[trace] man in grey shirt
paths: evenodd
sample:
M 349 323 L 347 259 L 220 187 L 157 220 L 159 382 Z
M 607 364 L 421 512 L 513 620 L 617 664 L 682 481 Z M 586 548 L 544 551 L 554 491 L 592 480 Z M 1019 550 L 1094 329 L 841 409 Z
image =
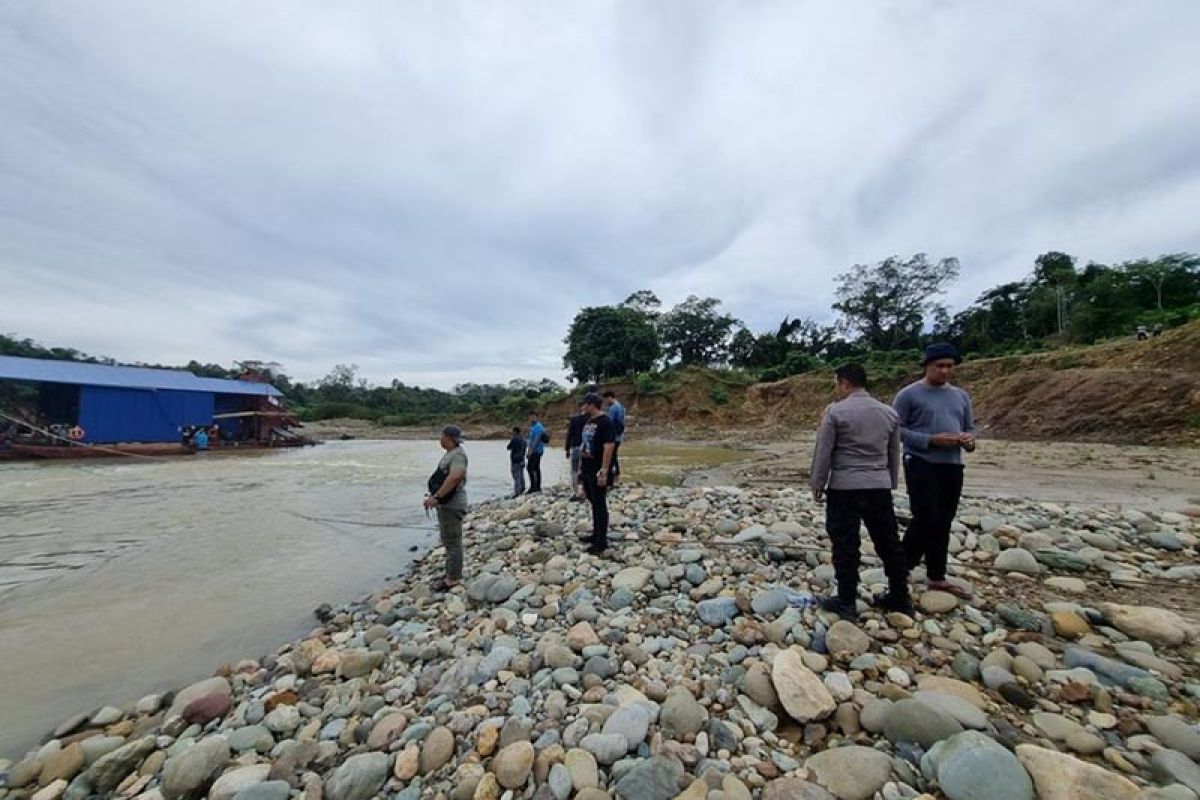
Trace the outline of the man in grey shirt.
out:
M 908 569 L 898 532 L 891 496 L 899 478 L 900 436 L 896 412 L 866 392 L 866 372 L 860 364 L 848 364 L 838 368 L 835 374 L 838 401 L 826 408 L 818 429 L 810 482 L 815 501 L 826 500 L 826 528 L 832 544 L 837 594 L 822 600 L 821 607 L 846 619 L 855 619 L 860 559 L 860 527 L 865 524 L 888 578 L 889 592 L 875 599 L 878 606 L 889 611 L 915 614 L 907 586 Z
M 951 382 L 955 368 L 962 360 L 956 348 L 948 343 L 936 343 L 924 349 L 924 378 L 902 389 L 893 402 L 899 421 L 904 448 L 905 479 L 912 519 L 902 541 L 910 570 L 925 560 L 930 588 L 950 592 L 960 596 L 970 596 L 963 588 L 946 580 L 946 573 L 951 526 L 957 511 L 963 484 L 963 453 L 975 450 L 975 426 L 969 395 Z

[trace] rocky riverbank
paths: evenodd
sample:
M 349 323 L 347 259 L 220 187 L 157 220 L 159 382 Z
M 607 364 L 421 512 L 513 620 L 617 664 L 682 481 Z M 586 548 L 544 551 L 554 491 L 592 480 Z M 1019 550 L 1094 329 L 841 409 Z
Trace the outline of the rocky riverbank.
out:
M 0 800 L 122 796 L 147 800 L 365 800 L 369 798 L 709 800 L 795 800 L 942 797 L 952 800 L 1191 799 L 1200 794 L 1200 628 L 1197 624 L 1197 509 L 1155 514 L 968 498 L 955 533 L 955 579 L 974 591 L 973 601 L 918 589 L 919 615 L 879 614 L 863 603 L 857 624 L 829 618 L 810 605 L 833 579 L 816 504 L 796 490 L 626 488 L 613 497 L 615 545 L 609 558 L 584 557 L 576 534 L 586 528 L 586 508 L 557 494 L 481 505 L 468 519 L 467 584 L 445 596 L 427 588 L 442 564 L 437 550 L 387 587 L 353 605 L 321 609 L 322 624 L 303 639 L 258 659 L 224 666 L 211 678 L 170 695 L 146 697 L 131 709 L 105 707 L 63 722 L 44 746 L 15 763 L 0 762 Z M 864 597 L 884 579 L 868 552 Z

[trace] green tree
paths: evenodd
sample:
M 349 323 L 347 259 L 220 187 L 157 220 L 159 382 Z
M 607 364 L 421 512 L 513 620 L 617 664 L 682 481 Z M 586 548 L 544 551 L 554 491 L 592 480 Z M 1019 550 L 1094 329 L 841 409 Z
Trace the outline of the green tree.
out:
M 959 261 L 955 258 L 946 258 L 933 262 L 922 252 L 906 260 L 894 256 L 874 265 L 857 264 L 849 271 L 838 276 L 834 309 L 842 315 L 841 326 L 844 331 L 857 333 L 868 347 L 880 350 L 891 350 L 917 346 L 928 315 L 943 307 L 933 300 L 959 275 Z
M 719 313 L 717 309 L 721 301 L 715 298 L 700 298 L 692 294 L 660 317 L 659 326 L 664 354 L 667 360 L 685 366 L 704 366 L 725 363 L 729 360 L 730 341 L 735 327 L 741 323 L 731 315 Z
M 644 311 L 622 305 L 614 306 L 587 307 L 578 312 L 571 324 L 565 342 L 568 348 L 562 363 L 577 381 L 600 381 L 610 377 L 647 371 L 654 367 L 662 353 L 658 334 L 652 320 Z
M 1180 305 L 1188 305 L 1197 301 L 1197 289 L 1200 282 L 1200 257 L 1190 254 L 1175 254 L 1161 256 L 1155 259 L 1145 259 L 1129 262 L 1123 265 L 1124 270 L 1134 282 L 1143 284 L 1153 290 L 1154 306 L 1159 311 Z M 1164 305 L 1164 295 L 1168 301 Z

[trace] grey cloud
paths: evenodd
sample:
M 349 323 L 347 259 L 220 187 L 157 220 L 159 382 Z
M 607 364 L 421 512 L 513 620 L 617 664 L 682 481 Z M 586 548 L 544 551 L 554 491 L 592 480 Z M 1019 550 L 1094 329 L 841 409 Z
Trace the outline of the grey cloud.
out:
M 785 314 L 829 318 L 834 276 L 855 263 L 919 251 L 960 257 L 964 273 L 948 300 L 962 306 L 988 285 L 1024 276 L 1037 253 L 1056 247 L 1102 262 L 1200 246 L 1200 85 L 1191 54 L 1200 5 L 1072 1 L 1033 8 L 950 5 L 929 0 L 849 8 L 796 3 L 415 4 L 69 2 L 0 7 L 0 268 L 12 297 L 0 328 L 133 361 L 278 359 L 298 378 L 316 379 L 337 362 L 355 362 L 371 380 L 442 384 L 560 374 L 561 338 L 579 306 L 615 302 L 646 286 L 670 304 L 692 293 L 715 295 L 753 328 L 773 327 Z

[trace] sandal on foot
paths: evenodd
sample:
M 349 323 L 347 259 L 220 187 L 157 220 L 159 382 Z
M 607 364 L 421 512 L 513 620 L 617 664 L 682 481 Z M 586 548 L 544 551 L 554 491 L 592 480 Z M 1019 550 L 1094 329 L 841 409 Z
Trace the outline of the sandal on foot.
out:
M 951 594 L 961 599 L 971 599 L 972 595 L 971 591 L 959 585 L 944 580 L 942 581 L 929 581 L 927 585 L 929 590 L 943 591 Z

